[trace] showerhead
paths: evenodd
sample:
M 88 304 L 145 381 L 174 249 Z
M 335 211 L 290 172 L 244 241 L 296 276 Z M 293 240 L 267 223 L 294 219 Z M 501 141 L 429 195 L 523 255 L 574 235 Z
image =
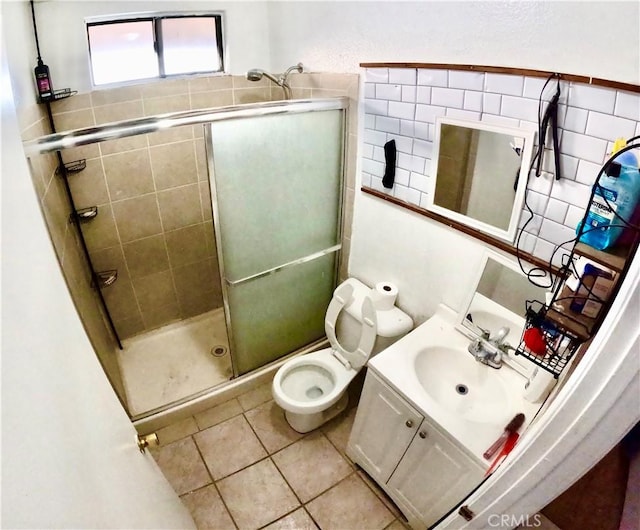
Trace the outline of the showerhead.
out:
M 258 81 L 262 79 L 264 72 L 261 70 L 257 69 L 253 69 L 246 72 L 246 78 L 250 81 Z
M 291 94 L 291 89 L 287 81 L 287 79 L 290 73 L 295 70 L 302 74 L 303 68 L 302 62 L 298 64 L 287 69 L 286 72 L 277 78 L 267 72 L 260 69 L 252 69 L 246 72 L 246 79 L 253 82 L 260 81 L 263 77 L 265 77 L 284 89 L 286 98 L 290 100 Z

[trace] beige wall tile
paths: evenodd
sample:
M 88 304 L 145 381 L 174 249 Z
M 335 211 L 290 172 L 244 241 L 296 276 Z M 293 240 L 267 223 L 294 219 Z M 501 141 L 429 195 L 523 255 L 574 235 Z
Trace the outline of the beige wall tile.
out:
M 143 313 L 142 315 L 146 330 L 158 328 L 181 319 L 182 317 L 177 302 L 166 306 L 155 307 L 150 310 Z
M 158 234 L 162 232 L 160 217 L 155 193 L 146 195 L 113 203 L 112 205 L 115 221 L 122 241 L 127 242 Z
M 208 182 L 208 169 L 205 146 L 204 142 L 204 138 L 195 140 L 195 152 L 197 167 L 198 178 L 200 181 L 204 181 Z
M 141 315 L 138 314 L 134 317 L 118 320 L 114 320 L 114 325 L 119 336 L 121 340 L 137 335 L 145 330 Z
M 233 88 L 233 80 L 231 76 L 227 75 L 217 76 L 196 77 L 189 79 L 189 89 L 191 93 L 227 89 Z
M 62 156 L 64 162 L 67 163 L 82 159 L 92 159 L 100 157 L 100 153 L 99 144 L 96 143 L 78 147 L 66 149 L 61 152 Z
M 147 139 L 146 135 L 137 135 L 135 136 L 105 141 L 104 141 L 99 144 L 102 155 L 109 155 L 139 149 L 147 148 Z
M 98 205 L 98 215 L 92 220 L 81 222 L 81 227 L 85 241 L 89 250 L 93 251 L 115 246 L 120 244 L 120 240 L 117 231 L 110 203 Z
M 92 106 L 90 93 L 85 93 L 83 94 L 77 94 L 72 97 L 69 97 L 54 101 L 51 105 L 52 111 L 54 115 L 65 112 L 86 109 L 90 109 Z
M 145 314 L 152 312 L 156 307 L 173 306 L 177 306 L 177 301 L 171 273 L 169 270 L 157 273 L 138 278 L 133 278 L 132 282 L 140 308 L 143 314 L 143 319 Z
M 271 81 L 264 77 L 258 81 L 249 81 L 244 74 L 239 76 L 232 76 L 232 82 L 234 90 L 236 89 L 253 88 L 269 88 Z
M 250 87 L 252 88 L 246 88 L 234 89 L 234 104 L 238 105 L 243 104 L 259 102 L 271 101 L 270 87 L 258 88 Z
M 152 147 L 150 149 L 151 164 L 153 169 L 153 175 L 157 189 L 165 189 L 191 183 L 197 182 L 197 178 L 194 145 L 192 141 L 176 143 Z
M 41 202 L 42 207 L 49 231 L 50 236 L 60 258 L 64 244 L 64 240 L 66 232 L 69 227 L 69 217 L 71 210 L 69 203 L 63 188 L 62 180 L 58 178 L 53 178 Z
M 139 317 L 140 313 L 134 291 L 131 282 L 126 275 L 120 275 L 121 269 L 118 269 L 119 273 L 118 278 L 112 285 L 102 288 L 101 290 L 110 314 L 113 319 L 119 321 L 126 319 Z
M 142 96 L 140 84 L 130 86 L 100 90 L 94 90 L 91 94 L 92 103 L 94 107 L 116 103 L 141 99 Z
M 75 111 L 61 113 L 56 115 L 54 119 L 57 131 L 60 132 L 76 129 L 94 126 L 95 124 L 93 112 L 93 109 L 84 109 Z
M 172 80 L 163 79 L 156 81 L 141 86 L 142 95 L 144 99 L 156 97 L 173 96 L 181 94 L 188 94 L 189 90 L 188 82 L 186 79 Z
M 213 269 L 211 260 L 207 260 L 172 269 L 178 299 L 181 305 L 185 304 L 190 300 L 197 297 L 203 293 L 210 293 L 213 291 L 219 291 L 219 281 Z
M 144 115 L 142 100 L 134 100 L 136 101 L 119 102 L 93 108 L 96 124 L 102 124 L 127 120 L 143 117 Z
M 164 235 L 156 235 L 123 244 L 124 254 L 129 271 L 132 278 L 140 278 L 170 269 L 166 247 Z
M 168 231 L 203 222 L 200 199 L 200 193 L 199 186 L 197 183 L 158 192 L 158 202 L 164 231 Z
M 233 92 L 230 88 L 225 90 L 219 90 L 194 93 L 191 94 L 191 109 L 195 110 L 216 107 L 228 106 L 233 105 Z
M 43 174 L 44 162 L 42 155 L 34 155 L 26 159 L 30 170 L 31 178 L 39 200 L 42 200 L 46 190 L 48 179 L 47 180 Z
M 160 97 L 149 97 L 144 99 L 144 116 L 150 116 L 188 110 L 191 109 L 189 93 L 181 93 L 183 94 Z
M 92 159 L 86 161 L 86 167 L 83 171 L 69 175 L 68 180 L 76 206 L 83 207 L 105 203 L 109 201 L 109 194 L 107 188 L 105 176 L 102 164 L 100 159 Z
M 95 271 L 118 269 L 119 271 L 119 278 L 125 277 L 128 278 L 128 271 L 121 246 L 119 244 L 114 246 L 89 252 Z
M 112 201 L 116 201 L 137 196 L 154 191 L 154 187 L 151 169 L 149 154 L 146 149 L 141 149 L 133 151 L 126 152 L 103 157 L 103 162 L 105 174 L 110 195 Z
M 167 250 L 169 254 L 169 258 L 172 268 L 176 268 L 193 263 L 202 261 L 207 259 L 206 242 L 203 224 L 199 224 L 166 233 Z
M 292 88 L 292 98 L 295 99 L 310 99 L 312 96 L 312 89 L 310 88 Z
M 191 298 L 180 304 L 181 313 L 183 318 L 188 318 L 202 314 L 217 308 L 222 308 L 222 301 L 221 296 L 216 297 L 213 292 L 205 292 Z
M 214 258 L 214 267 L 217 272 L 219 270 L 218 263 L 217 249 L 215 241 L 215 234 L 213 222 L 210 220 L 204 222 L 205 230 L 205 236 L 206 244 L 207 256 Z
M 180 127 L 158 131 L 147 135 L 148 141 L 150 146 L 172 143 L 193 139 L 193 126 L 184 126 Z
M 210 187 L 208 181 L 199 183 L 200 199 L 201 203 L 202 215 L 203 220 L 212 220 L 212 208 Z

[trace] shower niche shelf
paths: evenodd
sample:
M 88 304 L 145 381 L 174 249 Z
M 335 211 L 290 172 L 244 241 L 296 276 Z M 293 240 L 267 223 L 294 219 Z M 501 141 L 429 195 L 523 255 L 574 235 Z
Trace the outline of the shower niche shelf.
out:
M 83 171 L 86 167 L 86 159 L 81 159 L 73 161 L 64 164 L 64 173 L 69 174 L 77 173 Z M 61 175 L 63 172 L 61 166 L 56 169 L 56 175 Z

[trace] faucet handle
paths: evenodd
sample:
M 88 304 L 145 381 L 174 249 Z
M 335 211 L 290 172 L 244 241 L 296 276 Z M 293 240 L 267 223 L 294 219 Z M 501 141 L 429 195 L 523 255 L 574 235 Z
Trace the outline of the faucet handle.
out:
M 502 344 L 505 338 L 507 337 L 510 332 L 510 328 L 506 326 L 502 326 L 496 333 L 495 336 L 491 337 L 490 340 L 495 343 L 498 344 Z

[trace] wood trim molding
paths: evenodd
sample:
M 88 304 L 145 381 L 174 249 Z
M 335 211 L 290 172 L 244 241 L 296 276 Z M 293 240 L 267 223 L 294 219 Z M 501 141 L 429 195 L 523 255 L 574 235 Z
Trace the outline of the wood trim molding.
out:
M 505 74 L 547 78 L 551 75 L 556 74 L 561 80 L 570 81 L 632 92 L 640 93 L 640 85 L 597 78 L 587 76 L 529 69 L 495 66 L 436 63 L 415 63 L 411 62 L 403 63 L 360 63 L 360 67 L 365 68 L 409 68 L 432 69 L 442 69 L 468 71 Z
M 515 256 L 519 256 L 522 260 L 553 274 L 558 274 L 560 270 L 555 267 L 550 267 L 549 263 L 527 252 L 519 251 L 511 244 L 507 242 L 496 238 L 463 224 L 436 213 L 430 211 L 368 187 L 362 186 L 361 191 L 395 205 L 406 209 L 425 217 L 439 222 L 449 227 L 464 233 L 509 254 Z

